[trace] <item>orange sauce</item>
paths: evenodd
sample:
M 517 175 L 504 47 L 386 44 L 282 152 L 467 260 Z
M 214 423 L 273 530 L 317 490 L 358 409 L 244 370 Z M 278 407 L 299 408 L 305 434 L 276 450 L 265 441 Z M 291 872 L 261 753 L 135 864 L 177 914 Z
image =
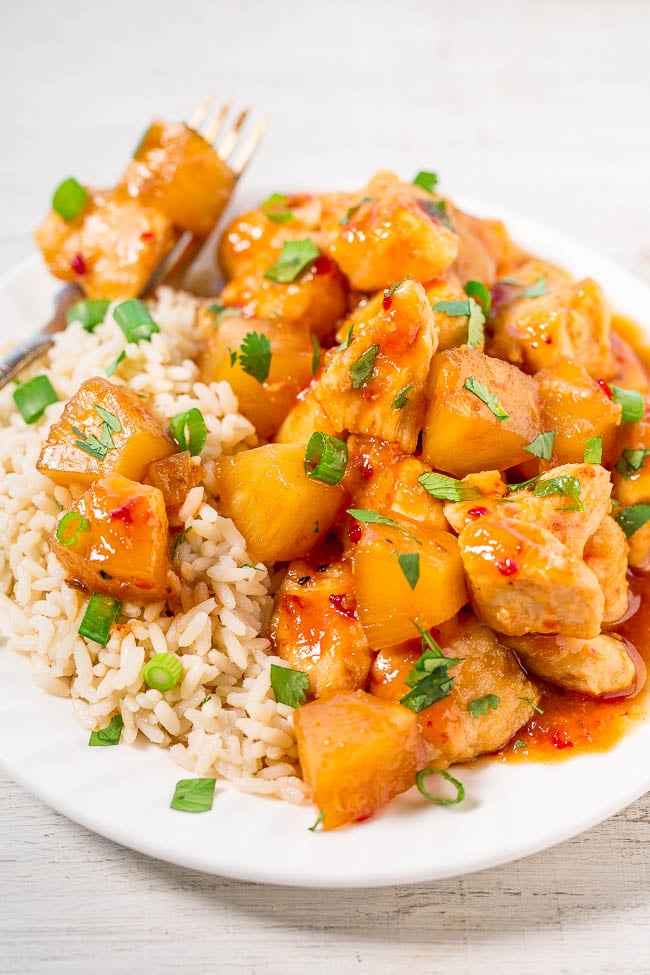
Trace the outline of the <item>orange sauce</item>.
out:
M 645 368 L 650 372 L 650 341 L 644 330 L 633 320 L 621 315 L 615 314 L 612 317 L 611 327 L 614 332 L 631 345 Z

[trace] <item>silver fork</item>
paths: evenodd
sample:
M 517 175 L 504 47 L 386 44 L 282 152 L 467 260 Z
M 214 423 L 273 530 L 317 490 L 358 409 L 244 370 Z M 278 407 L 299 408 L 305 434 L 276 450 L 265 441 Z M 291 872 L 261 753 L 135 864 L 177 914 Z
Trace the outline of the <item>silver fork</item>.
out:
M 249 115 L 248 108 L 239 112 L 231 126 L 225 132 L 225 122 L 230 109 L 230 102 L 226 101 L 211 116 L 212 98 L 208 98 L 192 113 L 188 125 L 199 132 L 212 145 L 234 175 L 233 190 L 257 149 L 266 127 L 266 119 L 262 117 L 255 123 L 247 136 L 241 134 Z M 55 297 L 55 308 L 53 317 L 43 328 L 17 345 L 6 355 L 0 359 L 0 389 L 7 385 L 20 371 L 33 362 L 53 345 L 55 333 L 64 329 L 67 325 L 66 313 L 75 302 L 83 298 L 83 292 L 76 284 L 65 286 Z M 168 253 L 155 268 L 140 296 L 145 297 L 150 294 L 161 284 L 178 284 L 198 256 L 208 238 L 182 233 Z

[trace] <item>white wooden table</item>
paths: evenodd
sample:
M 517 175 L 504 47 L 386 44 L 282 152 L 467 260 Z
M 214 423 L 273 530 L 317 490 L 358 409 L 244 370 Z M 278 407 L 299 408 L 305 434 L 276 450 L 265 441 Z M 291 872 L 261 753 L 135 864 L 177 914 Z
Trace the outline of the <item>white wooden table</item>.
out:
M 592 244 L 650 281 L 650 211 L 648 189 L 650 150 L 650 4 L 641 0 L 494 0 L 490 3 L 363 0 L 327 3 L 199 0 L 114 0 L 102 5 L 84 0 L 5 0 L 0 7 L 0 96 L 3 130 L 0 158 L 0 270 L 31 252 L 30 233 L 57 182 L 69 173 L 99 185 L 111 183 L 152 113 L 180 119 L 207 89 L 231 94 L 270 113 L 272 125 L 253 172 L 279 189 L 310 183 L 310 168 L 326 158 L 333 186 L 358 184 L 380 165 L 396 167 L 407 177 L 420 168 L 437 168 L 448 191 L 477 196 L 553 224 Z M 12 783 L 0 779 L 0 970 L 4 973 L 237 972 L 274 973 L 314 972 L 541 973 L 646 975 L 650 968 L 650 801 L 647 797 L 586 835 L 524 861 L 454 881 L 377 891 L 317 892 L 256 887 L 192 873 L 126 851 L 53 813 Z

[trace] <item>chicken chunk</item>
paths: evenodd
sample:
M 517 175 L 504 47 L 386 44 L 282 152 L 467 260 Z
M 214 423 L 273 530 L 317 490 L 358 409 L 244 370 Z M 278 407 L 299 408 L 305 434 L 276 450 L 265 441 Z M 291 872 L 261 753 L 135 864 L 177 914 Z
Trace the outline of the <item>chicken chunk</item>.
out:
M 407 454 L 414 452 L 423 422 L 425 406 L 425 387 L 431 359 L 436 343 L 431 309 L 421 284 L 405 279 L 384 302 L 380 312 L 355 331 L 347 348 L 338 348 L 331 351 L 316 387 L 316 395 L 335 428 L 397 442 Z
M 116 191 L 89 191 L 90 197 L 82 213 L 69 223 L 52 210 L 35 233 L 35 239 L 52 274 L 65 281 L 77 283 L 89 298 L 133 298 L 142 292 L 157 264 L 175 243 L 175 233 L 171 221 L 161 211 Z
M 604 595 L 605 602 L 604 613 L 604 624 L 610 624 L 621 618 L 627 612 L 629 599 L 627 577 L 628 555 L 628 545 L 624 532 L 609 514 L 604 518 L 596 531 L 587 541 L 583 557 L 585 563 L 593 572 L 598 580 Z
M 505 744 L 534 714 L 533 704 L 539 703 L 540 692 L 533 682 L 523 673 L 515 657 L 490 628 L 481 623 L 468 613 L 462 613 L 457 620 L 450 620 L 434 632 L 445 656 L 461 661 L 447 672 L 453 679 L 453 685 L 448 695 L 418 713 L 418 726 L 425 743 L 425 762 L 440 767 L 471 760 L 484 753 L 495 751 Z M 421 649 L 396 647 L 380 651 L 374 661 L 371 673 L 371 694 L 397 701 L 410 690 L 405 681 L 421 653 Z
M 283 421 L 274 438 L 276 443 L 291 444 L 307 444 L 312 434 L 317 431 L 340 438 L 341 432 L 336 430 L 323 409 L 315 393 L 315 387 L 312 385 L 299 394 L 293 406 Z
M 462 284 L 470 280 L 475 280 L 485 284 L 488 288 L 492 287 L 498 274 L 505 270 L 510 272 L 513 267 L 524 262 L 525 256 L 521 250 L 511 239 L 502 221 L 477 218 L 465 213 L 454 207 L 452 213 L 452 217 L 456 231 L 459 237 L 459 254 L 452 268 Z
M 339 560 L 323 564 L 301 561 L 291 563 L 275 598 L 275 609 L 270 626 L 271 639 L 277 653 L 291 668 L 306 673 L 309 679 L 311 695 L 315 697 L 364 687 L 371 666 L 371 654 L 363 628 L 358 619 L 351 567 L 347 561 Z
M 463 289 L 459 279 L 451 270 L 443 275 L 429 282 L 425 286 L 426 295 L 432 307 L 434 319 L 434 324 L 438 337 L 438 351 L 455 348 L 468 342 L 468 325 L 469 319 L 467 315 L 452 315 L 436 307 L 443 302 L 450 302 L 467 301 L 467 296 Z M 484 342 L 479 347 L 482 352 Z
M 612 695 L 630 690 L 636 679 L 636 668 L 623 639 L 615 634 L 602 634 L 592 639 L 587 639 L 555 635 L 531 635 L 505 638 L 506 643 L 513 648 L 527 669 L 537 675 L 569 689 L 593 696 Z
M 593 378 L 607 377 L 614 372 L 610 349 L 610 310 L 601 287 L 590 277 L 574 283 L 569 276 L 552 265 L 532 259 L 517 269 L 516 278 L 520 284 L 500 286 L 493 298 L 492 337 L 488 350 L 490 354 L 503 358 L 531 373 L 567 359 L 582 365 Z
M 600 631 L 604 612 L 604 597 L 595 574 L 547 529 L 510 518 L 488 515 L 466 526 L 459 536 L 460 551 L 476 615 L 499 632 L 516 636 L 532 633 L 560 633 L 567 636 L 596 637 Z
M 650 571 L 650 522 L 646 522 L 635 532 L 628 539 L 628 544 L 629 548 L 628 557 L 628 562 L 630 567 L 644 572 Z
M 427 281 L 445 272 L 458 254 L 458 237 L 451 228 L 444 201 L 411 184 L 404 184 L 391 172 L 378 172 L 359 195 L 363 202 L 348 215 L 333 221 L 326 229 L 327 234 L 326 251 L 338 264 L 353 288 L 365 291 L 376 291 L 388 288 L 408 275 L 419 281 Z

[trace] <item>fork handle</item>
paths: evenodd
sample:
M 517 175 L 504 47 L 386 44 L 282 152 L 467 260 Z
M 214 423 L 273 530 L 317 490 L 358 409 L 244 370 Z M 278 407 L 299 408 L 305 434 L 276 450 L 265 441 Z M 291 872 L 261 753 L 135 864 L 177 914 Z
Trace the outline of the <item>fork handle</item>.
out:
M 67 323 L 66 312 L 83 295 L 77 285 L 71 285 L 62 289 L 55 297 L 55 312 L 52 318 L 43 329 L 31 335 L 17 345 L 7 354 L 0 359 L 0 389 L 4 388 L 18 373 L 41 356 L 52 346 L 54 341 L 53 334 L 64 329 Z

